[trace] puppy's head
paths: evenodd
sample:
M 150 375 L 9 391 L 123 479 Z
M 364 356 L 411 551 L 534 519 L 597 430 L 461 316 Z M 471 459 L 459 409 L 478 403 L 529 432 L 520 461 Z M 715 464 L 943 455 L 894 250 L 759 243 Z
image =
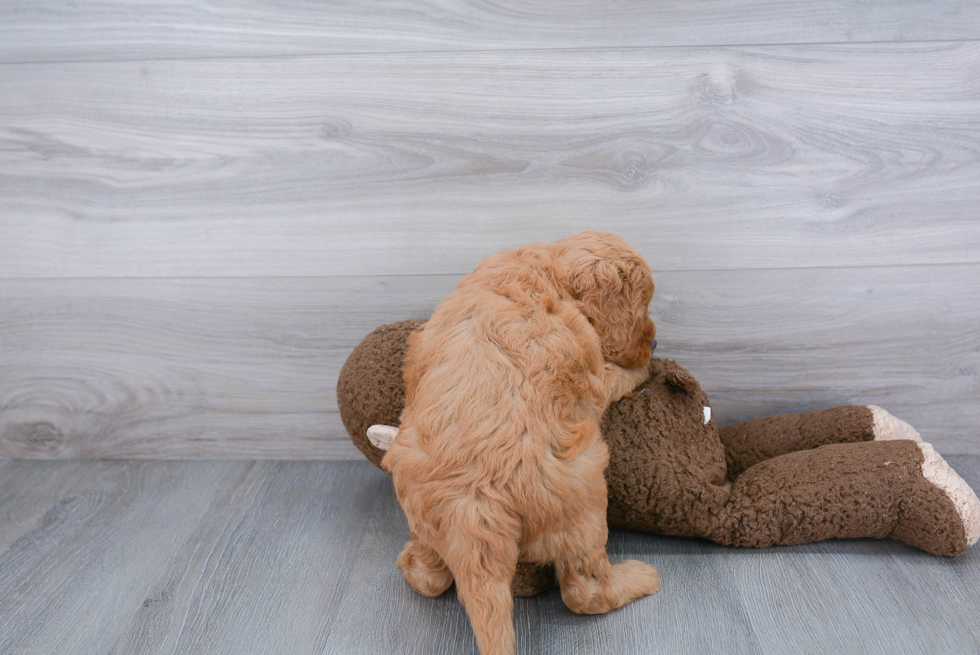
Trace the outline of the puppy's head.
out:
M 604 358 L 621 366 L 634 367 L 646 365 L 651 355 L 655 326 L 648 314 L 648 307 L 654 291 L 652 272 L 643 258 L 620 237 L 610 233 L 593 231 L 583 233 L 558 241 L 559 255 L 566 273 L 569 291 L 580 304 L 581 310 L 595 329 L 600 339 Z

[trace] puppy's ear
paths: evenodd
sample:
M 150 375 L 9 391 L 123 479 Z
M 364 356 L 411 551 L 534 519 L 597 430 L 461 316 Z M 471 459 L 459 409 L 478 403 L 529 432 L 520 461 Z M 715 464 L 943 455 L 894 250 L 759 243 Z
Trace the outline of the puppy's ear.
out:
M 628 260 L 617 261 L 598 257 L 587 266 L 575 272 L 570 280 L 574 297 L 580 304 L 581 310 L 596 330 L 602 343 L 603 355 L 606 360 L 625 366 L 635 365 L 624 356 L 632 344 L 635 319 L 634 315 L 636 302 L 634 297 L 639 291 L 634 285 L 634 280 L 642 279 L 642 271 L 637 264 Z

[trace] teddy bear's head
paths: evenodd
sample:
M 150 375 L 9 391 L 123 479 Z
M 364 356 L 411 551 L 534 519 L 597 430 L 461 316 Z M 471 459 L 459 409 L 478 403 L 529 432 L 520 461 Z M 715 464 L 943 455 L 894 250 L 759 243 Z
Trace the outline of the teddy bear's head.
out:
M 342 368 L 337 385 L 337 398 L 342 421 L 355 446 L 363 453 L 368 460 L 380 468 L 385 452 L 371 444 L 367 434 L 368 428 L 373 425 L 398 426 L 404 405 L 405 390 L 401 366 L 407 352 L 409 335 L 424 324 L 425 320 L 407 320 L 378 327 L 366 337 L 352 352 Z

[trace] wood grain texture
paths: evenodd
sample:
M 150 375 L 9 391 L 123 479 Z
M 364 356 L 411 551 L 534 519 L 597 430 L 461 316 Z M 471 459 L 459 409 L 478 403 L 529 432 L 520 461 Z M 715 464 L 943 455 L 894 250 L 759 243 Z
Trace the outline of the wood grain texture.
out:
M 0 457 L 168 458 L 201 457 L 316 459 L 359 456 L 344 432 L 337 412 L 335 386 L 341 365 L 355 345 L 378 324 L 409 316 L 427 316 L 438 301 L 454 287 L 456 278 L 394 278 L 337 278 L 0 281 L 0 444 Z
M 0 497 L 41 515 L 26 532 L 15 536 L 5 522 L 0 529 L 0 541 L 9 543 L 0 556 L 0 624 L 0 653 L 106 653 L 118 628 L 144 604 L 146 590 L 204 515 L 216 492 L 239 465 L 223 463 L 196 467 L 174 463 L 130 463 L 122 464 L 67 462 L 37 463 L 27 466 L 15 463 L 4 467 Z
M 0 69 L 0 277 L 109 277 L 463 274 L 490 251 L 596 228 L 622 233 L 661 271 L 980 262 L 980 42 L 802 46 L 400 54 L 290 58 L 16 65 Z
M 187 458 L 360 459 L 340 423 L 334 387 L 342 362 L 366 334 L 380 324 L 408 318 L 425 318 L 455 285 L 457 276 L 334 278 L 0 280 L 0 458 Z M 980 293 L 978 265 L 877 268 L 655 272 L 657 287 L 651 313 L 658 325 L 658 355 L 678 360 L 701 380 L 721 424 L 757 416 L 847 404 L 879 404 L 912 423 L 941 453 L 980 453 L 980 333 L 976 330 Z
M 68 4 L 45 1 L 17 0 L 0 5 L 0 61 L 13 62 L 312 54 L 357 52 L 659 46 L 980 39 L 980 11 L 976 3 L 960 0 L 902 2 L 842 0 L 785 0 L 761 3 L 750 0 L 710 0 L 694 4 L 680 0 L 652 3 L 639 0 L 622 0 L 613 4 L 584 0 L 569 2 L 480 2 L 445 0 L 408 4 L 387 0 L 381 2 L 275 3 L 249 1 L 218 5 L 198 0 L 183 2 Z
M 0 644 L 6 653 L 47 654 L 207 652 L 216 655 L 256 652 L 319 654 L 391 653 L 396 654 L 475 653 L 475 644 L 464 612 L 452 590 L 433 600 L 411 592 L 394 563 L 408 530 L 388 477 L 366 462 L 17 462 L 0 467 L 0 497 L 31 506 L 42 518 L 0 556 L 0 578 L 6 591 L 0 601 Z M 812 545 L 754 550 L 731 549 L 701 541 L 614 530 L 607 545 L 611 559 L 640 558 L 659 568 L 663 591 L 604 616 L 578 616 L 565 609 L 556 590 L 515 604 L 519 653 L 667 652 L 723 654 L 980 652 L 980 549 L 954 559 L 931 557 L 895 541 L 839 540 Z M 953 457 L 950 462 L 974 484 L 980 481 L 980 455 Z M 8 524 L 0 523 L 0 540 L 8 541 Z
M 938 652 L 955 653 L 977 653 L 977 636 L 955 610 L 953 595 L 922 572 L 937 564 L 933 556 L 912 550 L 897 542 L 862 540 L 847 541 L 838 540 L 784 549 L 748 552 L 732 560 L 733 573 L 755 633 L 759 635 L 763 652 L 873 653 L 883 655 Z M 966 560 L 943 561 L 943 565 L 966 576 L 977 567 L 977 552 L 969 551 Z
M 733 561 L 732 571 L 756 632 L 760 635 L 765 652 L 856 652 L 877 654 L 942 652 L 955 653 L 980 653 L 980 623 L 973 605 L 978 597 L 967 598 L 962 591 L 980 584 L 979 552 L 971 549 L 965 558 L 936 558 L 889 541 L 836 540 L 791 548 L 747 552 Z M 980 488 L 980 460 L 975 456 L 952 456 L 948 461 L 974 489 Z
M 926 583 L 933 588 L 943 589 L 942 594 L 949 600 L 947 607 L 956 617 L 952 620 L 961 622 L 973 635 L 975 643 L 980 644 L 980 614 L 971 605 L 977 599 L 977 594 L 963 593 L 967 589 L 974 589 L 980 587 L 980 567 L 968 566 L 961 566 L 958 560 L 919 561 L 903 558 L 896 560 L 906 578 L 911 579 L 927 578 Z M 947 461 L 974 490 L 980 491 L 980 468 L 974 456 L 948 456 Z
M 378 502 L 375 491 L 380 480 L 359 466 L 326 467 L 310 463 L 255 463 L 241 483 L 224 488 L 226 495 L 215 502 L 145 595 L 152 601 L 132 616 L 113 644 L 112 653 L 239 653 L 248 652 L 313 653 L 328 650 L 322 634 L 332 618 L 344 612 L 353 567 L 357 561 L 377 559 L 360 548 L 372 509 Z

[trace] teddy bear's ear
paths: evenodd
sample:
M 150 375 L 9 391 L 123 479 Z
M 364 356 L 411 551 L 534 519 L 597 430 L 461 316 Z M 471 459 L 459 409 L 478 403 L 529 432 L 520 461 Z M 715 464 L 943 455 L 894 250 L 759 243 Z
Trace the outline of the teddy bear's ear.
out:
M 696 379 L 687 371 L 675 365 L 669 367 L 665 373 L 666 381 L 669 385 L 677 388 L 689 393 L 694 393 L 699 389 L 699 385 Z
M 389 450 L 399 431 L 397 427 L 385 425 L 372 425 L 367 430 L 367 436 L 372 445 L 377 448 L 385 451 Z

